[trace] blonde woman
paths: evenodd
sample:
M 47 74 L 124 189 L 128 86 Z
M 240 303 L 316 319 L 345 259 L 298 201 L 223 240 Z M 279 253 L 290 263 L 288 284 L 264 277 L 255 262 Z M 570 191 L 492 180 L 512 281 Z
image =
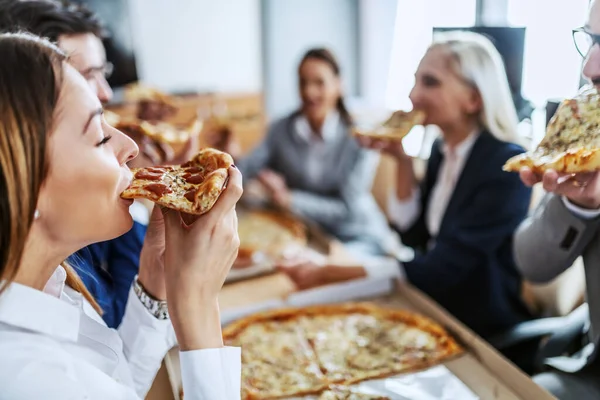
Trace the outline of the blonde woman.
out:
M 0 40 L 0 239 L 0 400 L 49 399 L 132 400 L 144 398 L 168 349 L 174 345 L 174 331 L 181 350 L 181 366 L 186 399 L 239 399 L 241 372 L 240 348 L 223 348 L 217 295 L 236 256 L 239 244 L 235 206 L 242 192 L 241 174 L 234 168 L 230 169 L 228 186 L 213 209 L 189 226 L 184 224 L 178 212 L 154 210 L 141 254 L 139 275 L 131 287 L 123 321 L 117 331 L 108 328 L 98 313 L 96 304 L 78 278 L 63 261 L 73 252 L 92 243 L 116 237 L 131 229 L 130 202 L 119 197 L 133 179 L 126 163 L 138 154 L 134 141 L 104 122 L 100 101 L 82 76 L 68 63 L 65 55 L 55 46 L 44 40 L 25 34 L 2 34 Z
M 489 40 L 479 34 L 455 32 L 438 36 L 421 61 L 415 76 L 416 81 L 410 95 L 413 106 L 427 113 L 426 125 L 436 125 L 441 131 L 441 137 L 433 145 L 424 181 L 417 183 L 410 158 L 405 153 L 401 144 L 384 141 L 365 141 L 363 145 L 386 152 L 397 160 L 396 186 L 389 200 L 389 213 L 404 243 L 417 251 L 414 260 L 400 264 L 390 271 L 405 278 L 430 296 L 482 336 L 488 337 L 529 318 L 530 314 L 520 298 L 521 279 L 512 256 L 512 236 L 517 226 L 526 216 L 530 200 L 530 190 L 521 183 L 517 175 L 503 172 L 501 167 L 508 158 L 524 151 L 517 143 L 517 117 L 510 93 L 501 57 Z M 299 286 L 305 287 L 382 273 L 385 265 L 378 268 L 328 266 L 320 267 L 308 263 L 282 266 Z

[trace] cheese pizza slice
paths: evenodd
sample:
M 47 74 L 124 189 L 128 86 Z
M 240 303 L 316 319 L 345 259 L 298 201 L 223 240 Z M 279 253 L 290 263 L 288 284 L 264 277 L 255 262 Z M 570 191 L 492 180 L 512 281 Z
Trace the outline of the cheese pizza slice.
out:
M 565 100 L 561 103 L 546 129 L 546 135 L 539 145 L 535 150 L 515 156 L 508 160 L 502 169 L 506 171 L 517 172 L 523 167 L 528 167 L 538 174 L 550 169 L 566 174 L 595 171 L 600 170 L 600 95 L 595 88 L 585 88 L 574 98 Z
M 398 140 L 402 140 L 415 126 L 424 124 L 427 115 L 422 110 L 414 110 L 409 112 L 401 111 L 396 111 L 384 122 L 380 125 L 372 129 L 354 128 L 354 134 L 359 137 L 367 137 L 379 139 Z

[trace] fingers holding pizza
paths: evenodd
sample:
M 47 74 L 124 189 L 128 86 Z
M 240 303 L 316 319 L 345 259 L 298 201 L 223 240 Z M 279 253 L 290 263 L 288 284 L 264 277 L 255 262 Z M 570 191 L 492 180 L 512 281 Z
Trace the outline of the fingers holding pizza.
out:
M 508 160 L 504 166 L 504 171 L 519 172 L 521 179 L 528 187 L 541 182 L 545 190 L 568 198 L 575 204 L 585 208 L 600 208 L 600 184 L 598 180 L 600 168 L 600 148 L 597 143 L 598 129 L 598 121 L 600 117 L 600 95 L 595 88 L 585 88 L 574 98 L 563 101 L 550 121 L 544 138 L 535 150 L 515 156 Z
M 357 128 L 354 129 L 355 136 L 360 144 L 364 147 L 379 151 L 398 159 L 407 159 L 408 157 L 403 149 L 402 140 L 415 126 L 424 124 L 426 119 L 426 114 L 420 110 L 415 110 L 408 112 L 399 110 L 395 112 L 385 121 L 379 126 L 374 129 L 368 130 Z
M 226 278 L 237 255 L 240 242 L 237 231 L 237 218 L 235 206 L 242 193 L 242 177 L 240 172 L 232 165 L 228 169 L 229 179 L 227 185 L 212 208 L 203 214 L 190 226 L 183 222 L 179 211 L 163 207 L 163 214 L 165 222 L 165 250 L 164 259 L 165 283 L 170 314 L 180 347 L 185 350 L 222 347 L 223 343 L 219 323 L 218 294 Z
M 403 141 L 399 140 L 382 138 L 364 137 L 357 137 L 359 144 L 363 147 L 378 151 L 385 154 L 389 155 L 397 159 L 404 159 L 410 157 L 405 153 L 402 142 Z
M 536 173 L 530 167 L 522 167 L 519 172 L 521 180 L 525 185 L 530 186 L 541 183 L 545 191 L 554 194 L 567 197 L 574 204 L 587 209 L 596 209 L 600 208 L 600 174 L 598 171 L 594 172 L 585 172 L 574 174 L 563 174 L 551 169 L 541 172 Z
M 163 260 L 164 288 L 169 305 L 169 312 L 182 350 L 222 347 L 217 296 L 237 255 L 239 244 L 237 217 L 235 207 L 242 194 L 242 176 L 234 165 L 230 155 L 209 148 L 202 150 L 188 162 L 180 165 L 133 169 L 134 179 L 129 187 L 120 195 L 124 198 L 143 198 L 151 200 L 161 207 L 164 224 L 164 251 L 157 255 Z M 192 316 L 202 316 L 197 319 Z

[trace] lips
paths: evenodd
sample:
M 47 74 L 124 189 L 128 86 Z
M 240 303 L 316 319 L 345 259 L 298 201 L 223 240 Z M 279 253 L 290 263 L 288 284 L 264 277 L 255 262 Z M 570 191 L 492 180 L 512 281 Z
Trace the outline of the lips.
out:
M 119 196 L 127 189 L 130 187 L 133 181 L 133 174 L 128 169 L 127 173 L 127 177 L 125 180 L 125 186 L 120 188 L 119 192 Z

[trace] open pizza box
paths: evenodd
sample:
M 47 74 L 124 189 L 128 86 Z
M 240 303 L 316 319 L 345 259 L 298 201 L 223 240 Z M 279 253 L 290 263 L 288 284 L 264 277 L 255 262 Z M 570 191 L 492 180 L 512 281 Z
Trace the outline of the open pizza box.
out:
M 549 400 L 554 398 L 538 386 L 527 376 L 480 338 L 422 293 L 408 284 L 398 282 L 390 278 L 366 279 L 343 283 L 300 292 L 291 293 L 291 284 L 283 275 L 273 275 L 239 284 L 244 286 L 224 294 L 221 299 L 223 325 L 250 314 L 274 308 L 366 300 L 390 307 L 396 307 L 418 312 L 429 317 L 446 328 L 465 349 L 465 353 L 440 365 L 421 372 L 410 373 L 391 378 L 363 383 L 357 387 L 362 392 L 379 394 L 402 400 L 464 399 Z M 175 348 L 169 353 L 165 362 L 174 396 L 178 400 L 181 387 L 181 378 L 178 353 Z M 266 295 L 268 288 L 273 289 L 272 296 Z
M 319 263 L 324 262 L 330 253 L 330 248 L 332 241 L 330 237 L 322 231 L 320 227 L 314 223 L 299 218 L 288 213 L 281 212 L 268 207 L 265 202 L 260 199 L 253 202 L 245 201 L 237 207 L 239 226 L 243 224 L 242 218 L 252 217 L 252 213 L 259 213 L 264 211 L 276 214 L 280 214 L 284 217 L 303 226 L 306 234 L 306 243 L 300 246 L 291 249 L 290 257 L 294 258 L 293 254 L 297 254 L 301 252 L 303 258 Z M 226 279 L 226 283 L 230 283 L 234 282 L 258 277 L 264 275 L 270 274 L 275 272 L 275 261 L 264 254 L 258 252 L 254 255 L 252 265 L 238 269 L 233 267 Z M 250 188 L 245 190 L 259 190 L 256 185 L 250 185 Z M 260 235 L 260 231 L 255 233 Z

